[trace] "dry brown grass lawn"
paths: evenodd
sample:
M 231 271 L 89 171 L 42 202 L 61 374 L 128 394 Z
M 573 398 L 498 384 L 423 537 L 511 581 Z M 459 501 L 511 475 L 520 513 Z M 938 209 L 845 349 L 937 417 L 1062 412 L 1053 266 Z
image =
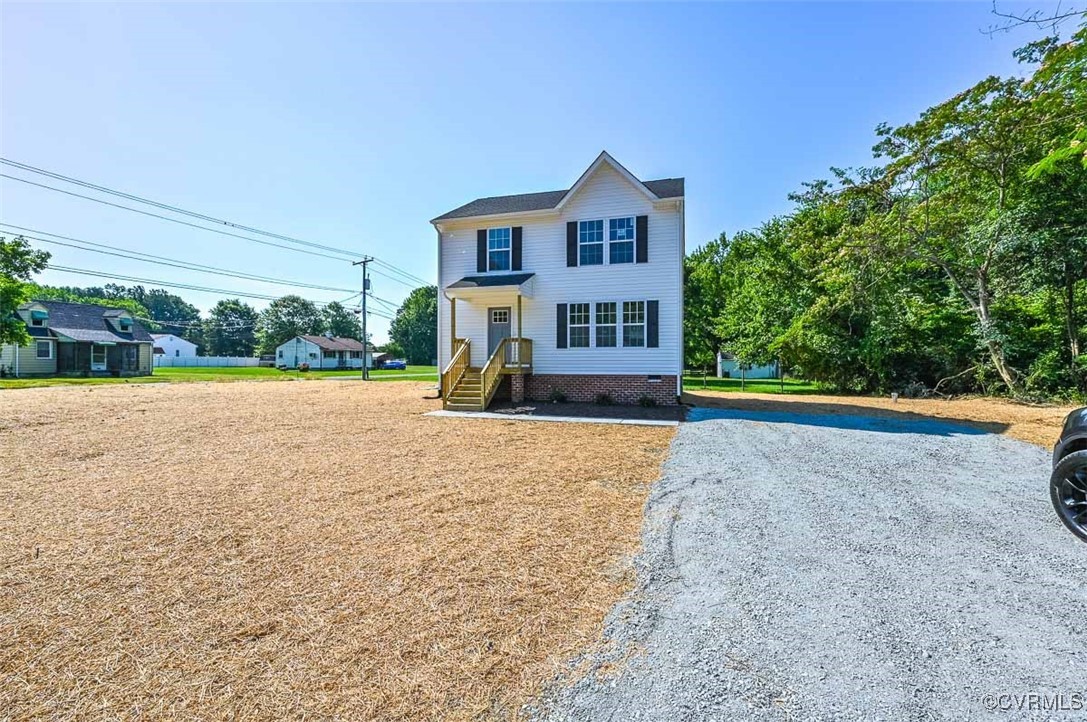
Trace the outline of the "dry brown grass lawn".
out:
M 424 384 L 323 383 L 62 387 L 0 392 L 0 718 L 369 719 L 464 719 L 511 716 L 574 652 L 598 640 L 604 614 L 629 586 L 628 558 L 637 545 L 647 484 L 657 477 L 672 429 L 428 418 L 419 414 L 438 406 Z
M 748 410 L 787 411 L 796 413 L 865 415 L 890 417 L 899 416 L 934 417 L 957 421 L 994 433 L 1000 433 L 1048 448 L 1056 442 L 1065 416 L 1074 406 L 1041 406 L 1018 403 L 999 398 L 927 399 L 900 399 L 895 403 L 889 398 L 850 396 L 801 395 L 791 396 L 698 390 L 684 393 L 685 402 L 701 406 L 715 406 Z

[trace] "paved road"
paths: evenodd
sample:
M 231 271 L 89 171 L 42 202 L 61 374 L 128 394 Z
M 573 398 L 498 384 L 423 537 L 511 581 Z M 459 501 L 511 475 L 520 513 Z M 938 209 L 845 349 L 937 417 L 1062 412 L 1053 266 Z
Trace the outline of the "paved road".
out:
M 1024 443 L 941 422 L 702 410 L 679 429 L 664 476 L 650 497 L 636 593 L 612 612 L 607 624 L 608 647 L 589 661 L 599 669 L 552 699 L 551 720 L 770 720 L 1087 719 L 1087 547 L 1062 528 L 1048 505 L 1048 452 Z M 988 712 L 986 695 L 1031 694 L 1065 695 L 1057 701 L 1081 711 L 1020 710 Z

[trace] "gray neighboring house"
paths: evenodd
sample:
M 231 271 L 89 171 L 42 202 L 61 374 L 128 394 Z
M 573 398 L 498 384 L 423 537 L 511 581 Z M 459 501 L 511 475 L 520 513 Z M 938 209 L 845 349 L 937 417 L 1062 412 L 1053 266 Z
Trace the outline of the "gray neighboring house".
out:
M 0 346 L 0 372 L 8 376 L 128 376 L 151 375 L 153 338 L 127 310 L 97 305 L 51 301 L 33 301 L 19 307 L 16 313 L 25 325 L 32 342 L 26 346 L 7 344 Z

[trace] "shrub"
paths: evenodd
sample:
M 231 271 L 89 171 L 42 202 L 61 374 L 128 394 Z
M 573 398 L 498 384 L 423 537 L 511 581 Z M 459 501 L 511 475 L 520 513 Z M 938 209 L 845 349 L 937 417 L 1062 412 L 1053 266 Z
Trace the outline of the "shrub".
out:
M 611 395 L 605 392 L 601 392 L 596 395 L 594 400 L 597 405 L 611 405 L 613 402 Z
M 648 395 L 642 395 L 638 400 L 638 404 L 642 407 L 649 408 L 658 406 L 656 399 Z
M 564 403 L 567 401 L 567 397 L 564 392 L 558 389 L 551 389 L 550 393 L 548 398 L 551 403 Z

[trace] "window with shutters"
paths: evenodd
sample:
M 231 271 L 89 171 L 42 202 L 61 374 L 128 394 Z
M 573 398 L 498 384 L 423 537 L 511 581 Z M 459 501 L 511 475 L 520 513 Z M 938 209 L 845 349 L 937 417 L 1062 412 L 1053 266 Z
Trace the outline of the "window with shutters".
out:
M 495 228 L 487 230 L 488 263 L 487 267 L 489 271 L 508 271 L 511 267 L 511 228 Z
M 579 247 L 579 265 L 602 265 L 604 261 L 604 220 L 599 220 L 579 221 L 579 231 L 578 235 Z
M 595 334 L 597 347 L 617 347 L 617 302 L 596 303 L 596 319 Z
M 590 344 L 590 303 L 574 303 L 568 305 L 568 347 L 573 348 L 588 348 Z
M 611 218 L 608 222 L 609 246 L 609 264 L 633 263 L 635 259 L 635 217 Z
M 645 301 L 623 301 L 623 321 L 622 334 L 624 347 L 643 347 L 645 343 Z

